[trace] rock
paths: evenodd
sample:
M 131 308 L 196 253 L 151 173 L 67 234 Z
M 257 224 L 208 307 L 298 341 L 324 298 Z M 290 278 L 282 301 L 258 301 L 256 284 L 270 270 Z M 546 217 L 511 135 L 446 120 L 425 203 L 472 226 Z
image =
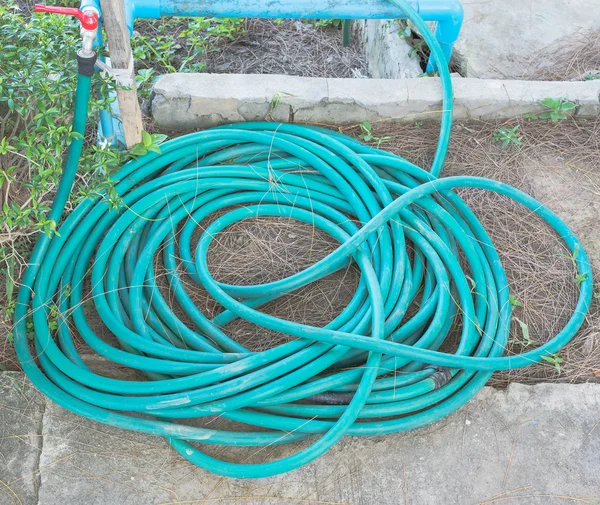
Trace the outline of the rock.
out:
M 539 52 L 552 46 L 556 48 L 567 43 L 574 34 L 591 30 L 600 30 L 600 11 L 598 0 L 512 0 L 496 1 L 462 0 L 465 16 L 460 36 L 455 47 L 455 55 L 461 67 L 463 75 L 470 77 L 512 79 L 534 74 L 539 69 L 552 64 L 552 59 L 540 58 Z

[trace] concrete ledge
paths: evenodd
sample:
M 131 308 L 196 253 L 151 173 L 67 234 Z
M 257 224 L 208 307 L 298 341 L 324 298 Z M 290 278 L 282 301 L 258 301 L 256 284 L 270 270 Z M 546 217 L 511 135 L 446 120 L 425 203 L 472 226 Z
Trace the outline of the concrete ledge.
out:
M 313 123 L 332 125 L 346 125 L 385 119 L 404 122 L 441 117 L 441 84 L 438 78 L 424 78 L 395 80 L 379 79 L 340 79 L 308 78 L 278 75 L 200 74 L 169 74 L 160 78 L 154 88 L 155 95 L 152 108 L 155 121 L 161 128 L 182 131 L 196 130 L 227 123 L 270 120 L 284 122 Z M 575 114 L 582 117 L 594 117 L 600 115 L 600 81 L 572 82 L 560 82 L 489 80 L 454 78 L 455 119 L 503 119 L 527 113 L 536 113 L 545 110 L 538 102 L 545 97 L 564 98 L 578 104 Z
M 597 420 L 600 403 L 600 384 L 542 384 L 535 386 L 513 384 L 506 390 L 485 388 L 466 406 L 446 418 L 419 430 L 385 436 L 367 438 L 345 437 L 329 452 L 309 465 L 286 475 L 252 481 L 224 479 L 191 465 L 172 450 L 163 439 L 117 429 L 78 417 L 40 396 L 21 373 L 0 373 L 2 436 L 0 440 L 0 478 L 6 486 L 0 486 L 0 503 L 30 505 L 97 505 L 120 504 L 135 505 L 219 502 L 243 503 L 247 505 L 281 505 L 289 503 L 389 505 L 465 505 L 498 502 L 508 505 L 557 505 L 568 502 L 597 503 L 600 497 L 597 478 L 600 473 L 600 427 Z M 299 447 L 272 446 L 259 452 L 254 448 L 213 448 L 220 458 L 244 461 L 257 457 L 264 461 L 290 454 Z

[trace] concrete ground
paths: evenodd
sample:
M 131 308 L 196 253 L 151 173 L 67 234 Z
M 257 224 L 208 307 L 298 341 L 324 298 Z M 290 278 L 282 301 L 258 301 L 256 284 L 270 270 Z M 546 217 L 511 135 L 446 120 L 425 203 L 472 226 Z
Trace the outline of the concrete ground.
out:
M 508 390 L 484 389 L 474 400 L 448 418 L 420 430 L 382 437 L 364 438 L 346 438 L 322 458 L 297 471 L 282 476 L 252 481 L 224 479 L 191 465 L 172 450 L 163 439 L 124 431 L 83 419 L 42 398 L 20 372 L 0 373 L 2 436 L 0 440 L 0 504 L 5 505 L 99 505 L 116 504 L 138 505 L 224 503 L 251 505 L 260 504 L 445 505 L 469 505 L 499 503 L 507 505 L 548 505 L 570 503 L 596 504 L 600 502 L 600 388 L 599 384 L 525 386 L 513 383 Z M 265 459 L 277 457 L 282 448 L 265 449 Z M 245 458 L 241 453 L 222 453 L 220 457 Z

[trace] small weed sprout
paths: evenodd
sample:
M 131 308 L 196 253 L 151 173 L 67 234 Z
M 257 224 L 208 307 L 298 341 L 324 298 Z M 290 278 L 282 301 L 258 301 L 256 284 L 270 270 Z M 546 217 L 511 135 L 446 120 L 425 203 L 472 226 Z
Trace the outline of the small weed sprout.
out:
M 277 93 L 276 91 L 271 99 L 269 106 L 269 110 L 266 116 L 267 121 L 268 120 L 273 120 L 272 118 L 272 114 L 274 111 L 279 105 L 281 101 L 282 97 L 282 95 L 289 96 L 294 96 L 294 95 L 290 93 L 277 91 Z
M 561 364 L 563 363 L 563 359 L 559 355 L 554 353 L 550 353 L 549 355 L 542 355 L 541 358 L 555 367 L 558 373 L 562 372 L 561 371 Z
M 511 307 L 512 311 L 513 310 L 518 307 L 522 307 L 523 305 L 524 304 L 513 295 L 511 293 L 509 296 L 509 303 Z
M 521 331 L 522 336 L 522 340 L 517 341 L 519 344 L 525 347 L 531 345 L 535 345 L 536 341 L 530 338 L 530 334 L 529 329 L 527 324 L 518 318 L 514 317 L 514 320 L 519 324 Z
M 159 145 L 167 139 L 167 135 L 161 134 L 150 134 L 146 131 L 142 131 L 142 142 L 135 145 L 131 148 L 129 152 L 131 155 L 139 157 L 145 155 L 149 152 L 153 152 L 161 154 L 161 151 Z
M 503 128 L 499 130 L 493 134 L 493 140 L 501 144 L 502 149 L 506 148 L 510 145 L 522 145 L 521 134 L 519 130 L 520 126 L 521 125 L 517 125 L 511 128 Z
M 578 106 L 573 102 L 567 101 L 564 99 L 546 98 L 538 102 L 545 107 L 550 110 L 548 110 L 539 115 L 539 119 L 550 119 L 554 122 L 558 122 L 561 120 L 566 118 L 566 112 L 570 111 L 576 108 Z
M 376 142 L 378 147 L 382 143 L 389 141 L 391 138 L 390 136 L 378 137 L 373 134 L 372 129 L 372 125 L 367 121 L 365 121 L 360 124 L 361 132 L 362 132 L 359 136 L 359 138 L 366 142 Z
M 136 85 L 138 94 L 147 100 L 150 96 L 152 91 L 152 85 L 154 81 L 154 76 L 155 72 L 154 69 L 148 68 L 150 69 L 141 69 L 137 71 L 136 78 Z

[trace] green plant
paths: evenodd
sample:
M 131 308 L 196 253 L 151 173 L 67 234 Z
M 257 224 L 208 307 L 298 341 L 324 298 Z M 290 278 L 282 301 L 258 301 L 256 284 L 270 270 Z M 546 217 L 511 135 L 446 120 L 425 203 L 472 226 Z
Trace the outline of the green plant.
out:
M 277 107 L 278 107 L 281 101 L 282 95 L 289 96 L 294 96 L 293 94 L 285 92 L 281 92 L 277 91 L 278 92 L 275 92 L 271 99 L 268 112 L 266 116 L 267 121 L 268 120 L 272 120 L 272 114 Z
M 0 271 L 5 289 L 0 294 L 0 311 L 8 318 L 13 312 L 15 290 L 14 279 L 19 277 L 29 254 L 31 237 L 40 232 L 51 234 L 59 224 L 47 218 L 54 191 L 61 178 L 63 162 L 69 143 L 79 136 L 70 130 L 77 69 L 75 49 L 80 43 L 78 23 L 66 16 L 30 15 L 21 10 L 16 0 L 8 0 L 0 4 L 0 126 Z M 84 143 L 78 180 L 67 206 L 71 208 L 86 194 L 98 192 L 127 156 L 107 146 L 98 146 L 93 130 Z M 114 98 L 108 97 L 114 88 L 113 81 L 95 78 L 97 85 L 90 102 L 90 123 L 97 123 L 100 110 L 109 108 Z
M 518 343 L 523 346 L 527 346 L 532 345 L 536 343 L 536 341 L 530 338 L 530 334 L 529 329 L 527 324 L 518 318 L 514 317 L 513 319 L 519 324 L 522 336 L 522 340 L 519 340 Z
M 549 109 L 549 110 L 542 113 L 539 117 L 542 119 L 551 119 L 554 123 L 566 118 L 566 112 L 570 111 L 577 107 L 576 103 L 559 98 L 546 98 L 539 101 L 540 104 Z
M 427 46 L 426 45 L 424 40 L 420 39 L 413 41 L 412 46 L 408 53 L 408 56 L 411 57 L 419 55 L 423 55 Z
M 137 91 L 139 96 L 146 99 L 150 97 L 155 73 L 154 69 L 141 69 L 137 71 L 136 78 L 136 85 Z
M 563 363 L 563 359 L 559 355 L 554 353 L 550 353 L 549 355 L 542 355 L 541 358 L 555 367 L 559 374 L 561 371 L 561 364 Z
M 342 26 L 342 20 L 340 19 L 318 19 L 308 23 L 310 24 L 320 28 L 338 28 Z
M 412 30 L 411 28 L 406 21 L 402 20 L 397 20 L 396 22 L 398 25 L 399 29 L 397 33 L 399 37 L 403 38 L 408 39 L 410 40 L 412 36 Z
M 159 145 L 167 139 L 167 135 L 161 134 L 150 134 L 146 131 L 142 131 L 142 142 L 135 145 L 129 150 L 129 153 L 134 156 L 143 156 L 149 152 L 153 152 L 161 154 L 161 151 Z
M 159 73 L 172 72 L 199 72 L 204 71 L 206 64 L 204 60 L 207 53 L 214 44 L 220 39 L 232 40 L 245 30 L 245 20 L 237 18 L 222 18 L 196 17 L 194 18 L 162 18 L 156 21 L 140 23 L 140 31 L 134 32 L 131 42 L 134 59 L 138 65 L 148 69 L 152 68 Z
M 500 143 L 502 148 L 505 148 L 512 144 L 513 145 L 522 145 L 521 134 L 519 130 L 520 126 L 521 125 L 517 125 L 511 128 L 502 128 L 493 134 L 493 138 L 496 142 Z
M 392 138 L 388 136 L 378 137 L 373 134 L 371 122 L 365 121 L 360 124 L 361 133 L 358 137 L 366 142 L 375 142 L 379 145 L 384 142 L 388 141 Z
M 523 305 L 524 304 L 513 295 L 511 293 L 509 296 L 509 303 L 511 307 L 512 311 L 513 310 L 518 307 L 522 307 Z

